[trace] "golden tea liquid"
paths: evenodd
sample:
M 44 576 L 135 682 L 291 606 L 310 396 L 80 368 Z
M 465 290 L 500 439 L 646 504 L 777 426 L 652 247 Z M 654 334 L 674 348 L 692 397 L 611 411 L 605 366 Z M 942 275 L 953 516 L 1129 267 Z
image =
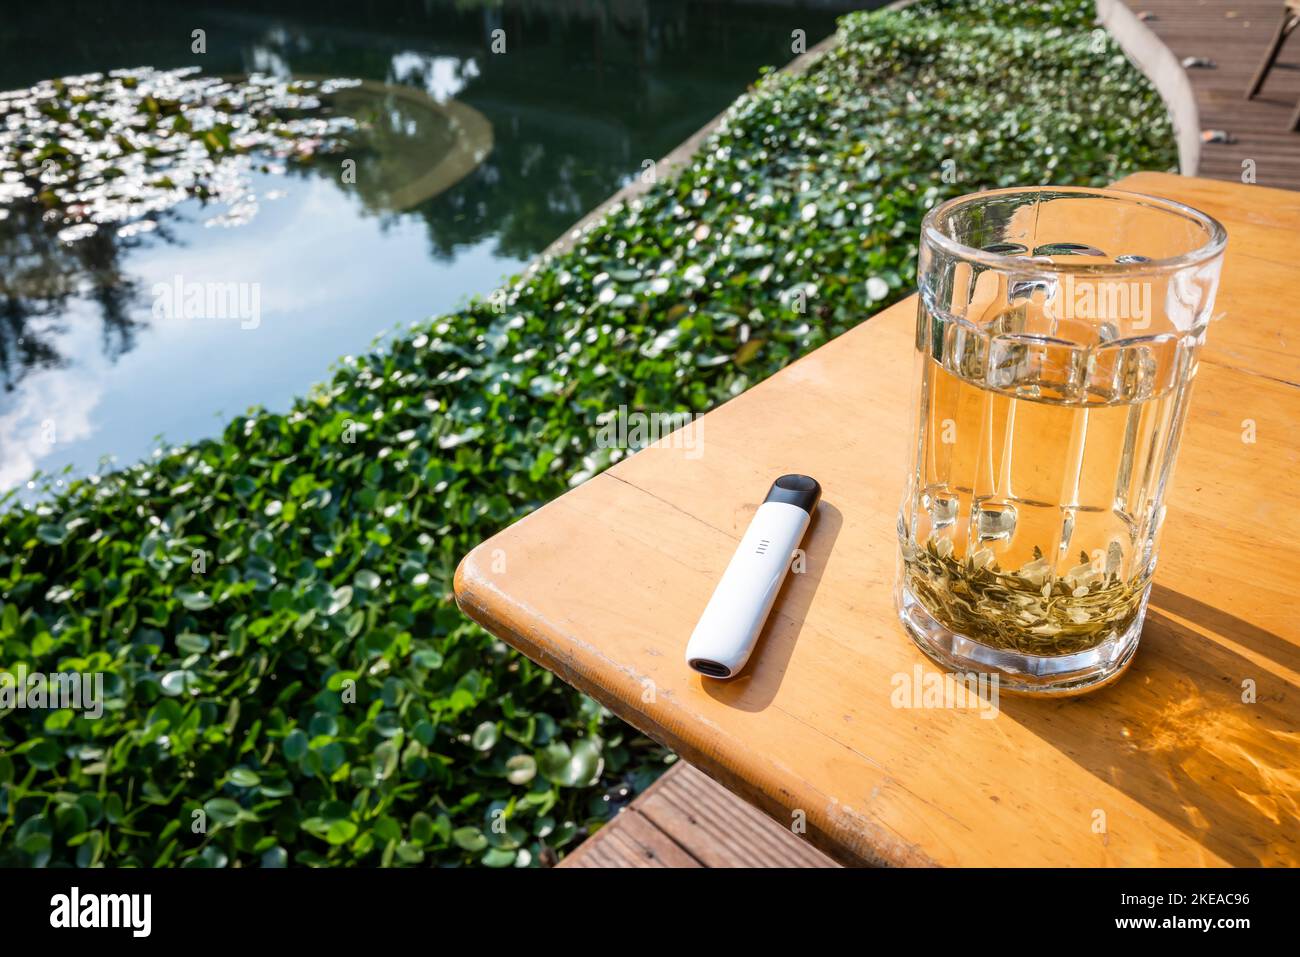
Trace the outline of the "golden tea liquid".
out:
M 1198 337 L 1170 332 L 1115 338 L 1107 324 L 1044 316 L 1041 303 L 1029 302 L 977 323 L 944 315 L 922 304 L 918 321 L 920 399 L 915 471 L 900 518 L 901 584 L 908 596 L 947 629 L 980 644 L 1034 656 L 1061 656 L 1085 651 L 1125 632 L 1141 614 L 1154 564 L 1154 542 L 1162 516 L 1161 500 L 1176 454 L 1182 394 L 1191 381 Z
M 1211 319 L 1227 232 L 1211 217 L 1176 202 L 1115 190 L 1047 186 L 998 189 L 959 197 L 936 206 L 924 218 L 919 249 L 914 434 L 898 525 L 900 553 L 894 599 L 905 633 L 920 649 L 947 672 L 990 672 L 1004 691 L 1067 696 L 1103 686 L 1121 675 L 1138 648 L 1156 557 L 1156 542 L 1201 346 Z

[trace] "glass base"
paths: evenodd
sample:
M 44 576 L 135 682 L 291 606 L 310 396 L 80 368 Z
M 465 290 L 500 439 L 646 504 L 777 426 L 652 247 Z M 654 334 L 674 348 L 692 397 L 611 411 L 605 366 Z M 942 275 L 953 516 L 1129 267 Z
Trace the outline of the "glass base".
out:
M 1125 631 L 1086 651 L 1060 656 L 1040 656 L 993 648 L 950 630 L 933 617 L 900 582 L 895 589 L 896 605 L 904 628 L 920 649 L 946 672 L 960 674 L 975 672 L 996 675 L 999 692 L 1039 696 L 1071 696 L 1098 689 L 1119 678 L 1131 661 L 1138 646 L 1148 598 L 1144 594 L 1138 615 Z

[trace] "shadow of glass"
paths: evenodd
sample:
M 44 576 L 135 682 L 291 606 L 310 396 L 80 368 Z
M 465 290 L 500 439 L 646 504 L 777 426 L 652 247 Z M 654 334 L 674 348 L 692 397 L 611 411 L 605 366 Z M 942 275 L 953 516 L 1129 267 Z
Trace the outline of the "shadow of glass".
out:
M 1151 591 L 1150 602 L 1151 608 L 1185 620 L 1199 622 L 1207 629 L 1232 641 L 1295 672 L 1300 673 L 1300 647 L 1281 636 L 1205 603 L 1193 597 L 1179 593 L 1155 583 Z
M 1300 688 L 1175 620 L 1158 608 L 1150 609 L 1138 653 L 1127 674 L 1110 687 L 1080 698 L 1051 701 L 1003 695 L 1000 710 L 1096 776 L 1176 827 L 1228 863 L 1240 866 L 1300 865 L 1300 753 Z M 1203 605 L 1192 617 L 1232 640 L 1248 646 L 1289 668 L 1296 649 L 1276 636 Z M 1096 808 L 1107 811 L 1106 788 L 1098 788 Z M 1184 598 L 1161 588 L 1159 598 Z M 1116 815 L 1107 814 L 1108 828 L 1116 823 Z M 1191 606 L 1172 602 L 1181 612 Z

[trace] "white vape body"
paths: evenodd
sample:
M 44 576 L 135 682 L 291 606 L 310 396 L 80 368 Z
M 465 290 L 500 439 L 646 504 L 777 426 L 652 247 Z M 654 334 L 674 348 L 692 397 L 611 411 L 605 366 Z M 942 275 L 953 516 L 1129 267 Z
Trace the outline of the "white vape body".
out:
M 741 671 L 748 661 L 809 523 L 821 491 L 814 480 L 803 476 L 783 476 L 758 508 L 692 634 L 685 651 L 688 667 L 711 678 L 731 678 Z M 779 484 L 798 479 L 811 487 L 790 490 Z M 799 500 L 800 504 L 778 500 L 773 497 Z

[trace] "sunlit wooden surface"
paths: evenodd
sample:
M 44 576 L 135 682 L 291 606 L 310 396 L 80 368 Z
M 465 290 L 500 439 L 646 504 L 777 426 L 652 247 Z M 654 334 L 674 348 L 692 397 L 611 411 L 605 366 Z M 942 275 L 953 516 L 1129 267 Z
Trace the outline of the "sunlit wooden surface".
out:
M 465 558 L 457 574 L 457 597 L 467 614 L 784 824 L 805 822 L 809 840 L 843 861 L 919 865 L 1300 865 L 1300 335 L 1293 304 L 1300 277 L 1300 193 L 1142 173 L 1118 185 L 1187 201 L 1222 219 L 1230 235 L 1216 322 L 1203 355 L 1162 539 L 1160 564 L 1141 647 L 1129 672 L 1114 686 L 1082 698 L 1054 702 L 1001 697 L 995 718 L 973 709 L 893 707 L 890 696 L 901 676 L 935 673 L 896 621 L 891 594 L 910 407 L 915 300 L 896 305 L 705 417 L 702 454 L 659 446 L 632 456 L 485 543 Z M 789 578 L 747 671 L 731 683 L 716 683 L 686 670 L 681 657 L 691 629 L 772 478 L 790 470 L 813 474 L 824 484 L 824 505 L 805 542 L 808 570 Z

